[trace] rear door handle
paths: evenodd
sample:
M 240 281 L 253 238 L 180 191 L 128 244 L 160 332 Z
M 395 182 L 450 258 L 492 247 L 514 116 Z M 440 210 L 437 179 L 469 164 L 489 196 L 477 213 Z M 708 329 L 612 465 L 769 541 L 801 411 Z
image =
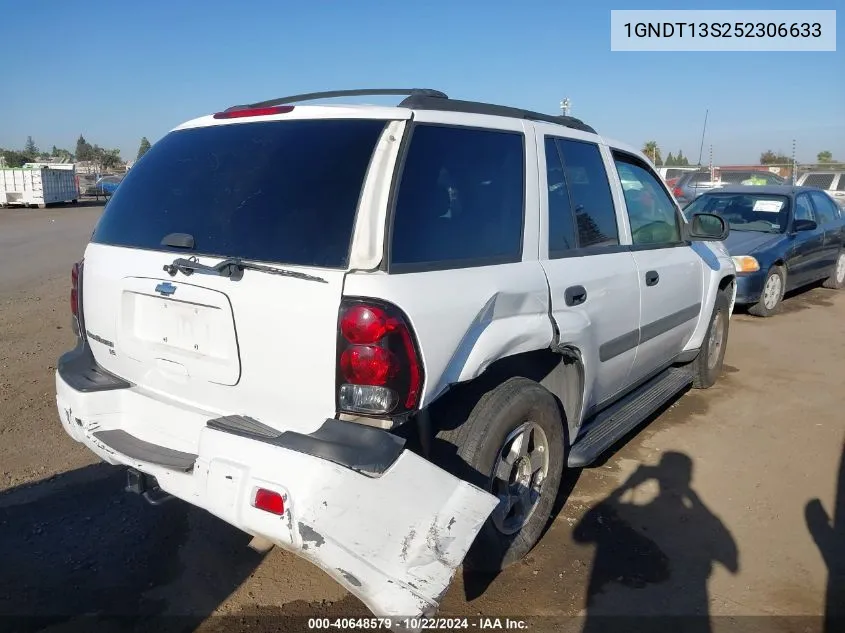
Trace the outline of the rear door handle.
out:
M 659 281 L 659 274 L 655 271 L 648 271 L 645 276 L 646 284 L 648 286 L 655 286 Z
M 566 289 L 565 294 L 565 302 L 567 306 L 574 306 L 582 304 L 587 300 L 587 292 L 585 288 L 579 285 L 580 286 L 573 286 Z

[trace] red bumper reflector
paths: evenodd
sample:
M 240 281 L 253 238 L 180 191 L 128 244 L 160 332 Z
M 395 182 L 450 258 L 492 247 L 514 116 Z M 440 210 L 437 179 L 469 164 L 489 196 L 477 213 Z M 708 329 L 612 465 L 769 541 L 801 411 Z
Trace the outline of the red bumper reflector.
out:
M 277 492 L 261 488 L 259 488 L 256 492 L 253 504 L 255 508 L 277 515 L 283 515 L 285 510 L 284 505 L 284 501 L 281 495 Z

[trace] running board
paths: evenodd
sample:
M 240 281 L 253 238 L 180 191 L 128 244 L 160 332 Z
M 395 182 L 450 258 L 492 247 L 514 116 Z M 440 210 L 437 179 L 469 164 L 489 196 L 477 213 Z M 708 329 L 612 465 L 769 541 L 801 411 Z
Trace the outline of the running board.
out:
M 578 436 L 569 453 L 568 466 L 572 468 L 579 468 L 589 466 L 611 447 L 644 422 L 661 407 L 692 383 L 693 377 L 689 367 L 668 369 L 628 394 L 606 409 L 597 414 Z

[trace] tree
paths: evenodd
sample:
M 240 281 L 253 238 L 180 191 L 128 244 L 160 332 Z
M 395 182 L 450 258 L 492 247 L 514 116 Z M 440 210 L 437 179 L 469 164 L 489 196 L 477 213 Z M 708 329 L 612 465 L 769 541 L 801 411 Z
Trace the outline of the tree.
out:
M 136 159 L 136 161 L 141 159 L 141 158 L 151 147 L 150 143 L 146 137 L 142 137 Z
M 670 151 L 666 158 L 665 163 L 666 166 L 675 166 L 676 164 L 676 160 L 671 151 Z
M 50 156 L 60 159 L 64 161 L 69 162 L 74 159 L 73 154 L 65 149 L 58 148 L 54 145 L 51 152 Z
M 95 144 L 91 150 L 91 161 L 95 163 L 99 171 L 110 169 L 113 169 L 120 166 L 122 162 L 119 149 L 105 149 Z
M 76 148 L 76 160 L 81 161 L 90 161 L 94 160 L 93 151 L 93 147 L 86 141 L 82 135 L 80 135 L 77 141 Z
M 29 157 L 23 152 L 15 150 L 2 150 L 0 153 L 3 156 L 6 167 L 12 168 L 21 167 L 27 162 L 31 162 Z
M 823 150 L 825 151 L 820 151 L 817 155 L 817 161 L 820 163 L 827 163 L 834 162 L 833 157 L 831 152 L 827 150 Z
M 656 141 L 647 141 L 644 145 L 641 151 L 649 157 L 655 165 L 662 164 L 662 159 L 660 149 Z
M 28 135 L 24 148 L 23 153 L 30 157 L 30 161 L 35 160 L 39 155 L 39 151 L 32 137 Z
M 679 150 L 677 155 L 675 159 L 676 166 L 689 166 L 689 162 L 687 158 L 683 154 L 682 150 Z
M 771 150 L 767 150 L 760 155 L 760 165 L 788 165 L 792 163 L 791 159 L 780 152 L 776 153 Z
M 101 164 L 104 169 L 113 169 L 121 166 L 123 162 L 120 156 L 120 149 L 105 150 L 104 148 L 101 160 Z

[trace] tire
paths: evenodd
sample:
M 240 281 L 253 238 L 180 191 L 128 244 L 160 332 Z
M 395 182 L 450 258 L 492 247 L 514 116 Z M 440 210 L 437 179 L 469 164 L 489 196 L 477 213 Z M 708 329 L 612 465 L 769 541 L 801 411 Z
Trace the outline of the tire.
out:
M 823 287 L 836 290 L 841 289 L 845 286 L 845 251 L 840 251 L 839 253 L 831 275 L 823 282 Z
M 525 443 L 525 431 L 518 433 L 527 423 L 530 441 L 527 445 L 528 453 L 541 459 L 542 467 L 529 476 L 523 469 L 531 470 L 530 459 L 520 458 L 510 468 L 509 480 L 517 473 L 530 478 L 531 486 L 521 486 L 521 490 L 532 489 L 533 493 L 517 502 L 502 520 L 502 510 L 507 502 L 503 500 L 482 527 L 464 561 L 465 568 L 486 572 L 497 572 L 522 559 L 540 539 L 549 520 L 558 491 L 565 461 L 565 438 L 562 412 L 555 397 L 537 382 L 521 377 L 514 377 L 507 380 L 481 397 L 463 424 L 453 430 L 441 431 L 436 435 L 439 441 L 457 449 L 457 460 L 470 476 L 464 477 L 502 499 L 508 498 L 503 490 L 514 490 L 515 484 L 503 489 L 504 482 L 494 477 L 494 468 L 500 462 L 500 451 L 512 456 L 519 453 L 519 446 Z M 544 468 L 546 473 L 538 492 L 532 488 Z M 516 514 L 528 504 L 532 509 L 521 514 L 528 519 L 520 521 Z M 545 450 L 537 451 L 544 440 Z M 506 463 L 501 471 L 509 471 Z M 503 451 L 510 446 L 512 451 Z
M 784 269 L 779 266 L 773 266 L 768 272 L 759 301 L 748 309 L 749 313 L 755 316 L 762 317 L 771 317 L 779 312 L 782 300 L 785 292 L 786 276 Z M 767 300 L 767 289 L 771 289 L 772 294 Z
M 706 334 L 698 355 L 692 363 L 693 375 L 693 387 L 697 389 L 707 389 L 713 386 L 721 375 L 728 339 L 730 319 L 729 320 L 730 300 L 728 292 L 723 290 L 718 293 Z

